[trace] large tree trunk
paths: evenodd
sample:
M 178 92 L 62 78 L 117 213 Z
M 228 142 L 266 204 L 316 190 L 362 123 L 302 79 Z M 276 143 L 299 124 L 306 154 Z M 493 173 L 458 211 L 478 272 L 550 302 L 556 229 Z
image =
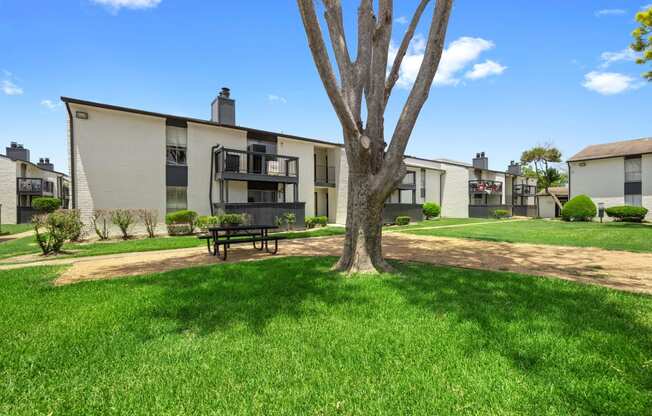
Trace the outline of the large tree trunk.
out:
M 349 274 L 358 273 L 373 273 L 390 271 L 392 267 L 383 259 L 382 248 L 382 215 L 385 198 L 378 191 L 374 192 L 368 176 L 352 172 L 349 177 L 346 233 L 342 256 L 334 267 L 335 270 L 345 272 Z

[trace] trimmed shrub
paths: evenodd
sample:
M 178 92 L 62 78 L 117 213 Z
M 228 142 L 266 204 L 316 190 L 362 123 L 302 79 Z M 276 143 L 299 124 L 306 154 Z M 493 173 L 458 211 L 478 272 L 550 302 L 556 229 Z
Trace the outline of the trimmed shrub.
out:
M 561 212 L 562 218 L 566 221 L 591 221 L 597 214 L 597 210 L 596 206 L 590 198 L 586 195 L 578 195 L 567 202 L 564 206 Z
M 67 237 L 72 241 L 77 242 L 81 241 L 84 234 L 84 225 L 81 219 L 81 212 L 77 209 L 69 209 L 64 210 L 60 210 L 66 215 L 66 218 L 69 236 Z
M 93 212 L 91 218 L 91 222 L 96 233 L 100 240 L 108 240 L 110 236 L 111 210 L 98 209 Z
M 427 220 L 433 218 L 440 216 L 441 212 L 441 207 L 437 204 L 433 202 L 427 202 L 423 204 L 422 212 Z
M 318 225 L 321 226 L 326 226 L 328 223 L 328 217 L 324 216 L 317 216 L 313 217 L 307 217 L 305 218 L 305 222 L 306 228 L 310 228 L 309 229 L 313 228 Z
M 411 222 L 411 218 L 408 216 L 397 216 L 395 220 L 395 224 L 399 226 L 407 225 Z
M 293 229 L 294 225 L 296 222 L 296 214 L 288 212 L 286 212 L 280 216 L 276 217 L 274 221 L 276 226 L 280 228 L 280 227 L 285 226 L 286 230 L 288 231 L 292 229 Z
M 199 230 L 203 232 L 207 232 L 208 231 L 208 227 L 212 226 L 216 226 L 220 224 L 220 217 L 218 216 L 199 216 L 195 222 L 196 226 Z
M 165 221 L 167 226 L 168 234 L 172 236 L 183 235 L 188 235 L 194 232 L 195 225 L 197 218 L 197 214 L 195 211 L 187 210 L 181 210 L 166 214 Z
M 158 211 L 154 209 L 141 209 L 136 212 L 138 216 L 144 225 L 146 229 L 149 238 L 155 238 L 155 231 L 158 224 Z
M 122 239 L 127 240 L 132 237 L 131 232 L 133 227 L 136 221 L 136 214 L 135 210 L 129 209 L 116 209 L 111 212 L 111 220 L 113 224 L 117 226 L 120 230 L 122 234 Z
M 59 198 L 49 197 L 38 197 L 33 199 L 32 203 L 32 207 L 40 213 L 54 213 L 57 209 L 61 208 L 61 201 Z
M 243 214 L 235 214 L 231 213 L 233 214 L 223 214 L 220 218 L 220 224 L 223 226 L 236 226 L 244 224 L 246 219 Z
M 646 208 L 637 206 L 625 205 L 623 206 L 617 206 L 608 208 L 605 210 L 608 216 L 614 218 L 618 221 L 629 222 L 640 222 L 644 220 L 648 212 Z
M 493 211 L 493 214 L 495 218 L 500 219 L 508 218 L 510 215 L 509 211 L 507 210 L 501 209 L 497 209 Z

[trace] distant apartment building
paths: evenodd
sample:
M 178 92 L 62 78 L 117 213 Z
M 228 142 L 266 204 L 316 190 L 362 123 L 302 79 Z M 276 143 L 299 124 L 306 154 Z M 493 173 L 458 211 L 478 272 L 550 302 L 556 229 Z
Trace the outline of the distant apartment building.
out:
M 67 207 L 70 193 L 68 175 L 54 170 L 54 166 L 48 158 L 42 158 L 36 163 L 30 162 L 30 151 L 22 145 L 13 141 L 6 149 L 5 155 L 0 155 L 0 199 L 1 221 L 5 224 L 28 223 L 35 212 L 32 206 L 33 199 L 37 197 L 48 196 L 56 197 L 61 199 L 63 207 Z
M 211 104 L 211 120 L 203 120 L 63 97 L 69 116 L 69 144 L 72 206 L 81 210 L 84 217 L 89 217 L 94 209 L 129 208 L 155 209 L 161 213 L 190 208 L 202 215 L 226 213 L 249 213 L 257 223 L 272 223 L 276 217 L 288 212 L 295 214 L 299 225 L 309 216 L 327 216 L 330 223 L 344 224 L 346 220 L 348 177 L 348 164 L 343 146 L 338 143 L 236 125 L 236 105 L 225 87 Z M 522 177 L 518 164 L 512 164 L 506 172 L 489 170 L 485 154 L 478 154 L 472 164 L 405 156 L 408 172 L 399 186 L 386 202 L 384 218 L 389 223 L 399 214 L 421 220 L 422 203 L 430 201 L 440 203 L 445 217 L 489 216 L 497 208 L 507 209 L 517 215 L 535 215 L 535 190 L 532 182 Z
M 603 203 L 605 207 L 624 205 L 644 206 L 649 210 L 648 219 L 652 219 L 652 137 L 642 139 L 621 141 L 604 144 L 592 145 L 587 147 L 569 159 L 568 163 L 570 176 L 569 187 L 569 198 L 582 194 L 588 195 L 597 204 Z

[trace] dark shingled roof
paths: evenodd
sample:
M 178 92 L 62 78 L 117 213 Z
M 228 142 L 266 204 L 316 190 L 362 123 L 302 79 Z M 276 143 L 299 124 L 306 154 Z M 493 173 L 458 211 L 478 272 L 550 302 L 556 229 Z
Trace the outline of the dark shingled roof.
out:
M 625 156 L 652 153 L 652 138 L 644 138 L 640 139 L 614 142 L 605 144 L 593 145 L 587 147 L 569 159 L 569 161 L 577 161 L 615 157 L 621 157 Z

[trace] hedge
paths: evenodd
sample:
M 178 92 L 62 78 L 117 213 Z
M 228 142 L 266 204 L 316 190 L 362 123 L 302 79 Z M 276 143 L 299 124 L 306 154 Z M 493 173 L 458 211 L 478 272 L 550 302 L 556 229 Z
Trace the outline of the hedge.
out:
M 510 215 L 509 211 L 504 209 L 497 209 L 493 211 L 493 213 L 494 217 L 498 219 L 508 218 Z
M 189 210 L 181 210 L 179 211 L 171 212 L 166 215 L 166 224 L 170 225 L 171 224 L 194 224 L 197 217 L 197 213 L 193 211 Z
M 434 218 L 439 216 L 441 212 L 441 207 L 437 204 L 433 202 L 427 202 L 423 204 L 422 212 L 426 218 L 427 219 Z
M 646 208 L 637 206 L 625 205 L 623 206 L 618 206 L 610 207 L 605 210 L 608 216 L 614 218 L 619 221 L 628 222 L 640 222 L 644 220 L 648 212 Z
M 404 225 L 408 225 L 410 223 L 411 219 L 409 216 L 397 216 L 395 220 L 395 224 L 400 226 Z
M 51 213 L 55 211 L 61 207 L 61 201 L 59 198 L 51 197 L 38 197 L 33 199 L 32 203 L 32 207 L 39 212 L 44 213 Z
M 596 206 L 590 198 L 586 195 L 578 195 L 565 204 L 561 212 L 562 218 L 567 221 L 591 221 L 597 214 L 597 210 Z
M 318 225 L 322 226 L 326 226 L 328 222 L 328 217 L 324 216 L 316 216 L 314 217 L 306 217 L 304 222 L 307 228 L 312 228 Z

